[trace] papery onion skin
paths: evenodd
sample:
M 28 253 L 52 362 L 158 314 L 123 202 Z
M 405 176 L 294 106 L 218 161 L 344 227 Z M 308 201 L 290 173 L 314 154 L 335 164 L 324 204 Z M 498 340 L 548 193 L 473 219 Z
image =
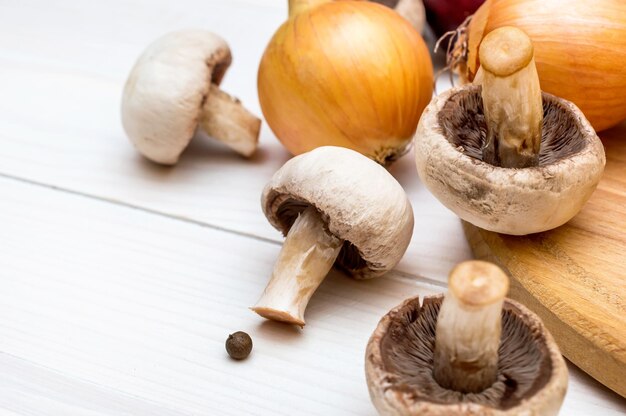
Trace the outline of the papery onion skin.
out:
M 573 102 L 579 107 L 597 131 L 612 127 L 626 119 L 626 0 L 488 0 L 474 15 L 467 31 L 467 38 L 458 41 L 467 42 L 468 50 L 466 65 L 460 65 L 461 75 L 472 81 L 479 65 L 477 51 L 482 38 L 491 31 L 502 26 L 515 26 L 525 31 L 533 41 L 537 66 L 542 90 Z
M 323 4 L 302 12 L 291 18 L 280 27 L 270 42 L 261 61 L 258 74 L 258 90 L 261 107 L 268 124 L 285 147 L 295 156 L 320 146 L 331 145 L 346 147 L 360 152 L 382 164 L 390 163 L 403 152 L 411 140 L 422 112 L 432 97 L 433 69 L 428 50 L 422 38 L 408 22 L 387 7 L 369 2 L 342 1 Z

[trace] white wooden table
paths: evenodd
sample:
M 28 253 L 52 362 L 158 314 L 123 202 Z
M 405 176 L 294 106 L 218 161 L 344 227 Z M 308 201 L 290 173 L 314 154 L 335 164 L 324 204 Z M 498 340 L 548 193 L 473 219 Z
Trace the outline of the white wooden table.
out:
M 147 44 L 165 32 L 188 27 L 207 28 L 223 35 L 230 43 L 236 58 L 223 86 L 260 115 L 256 92 L 256 68 L 265 45 L 287 12 L 284 0 L 89 0 L 1 0 L 0 5 L 0 407 L 3 415 L 181 415 L 376 414 L 368 398 L 363 371 L 364 346 L 381 315 L 407 297 L 442 292 L 447 271 L 457 262 L 470 257 L 458 220 L 432 197 L 418 181 L 410 154 L 390 169 L 410 195 L 416 214 L 415 234 L 407 255 L 394 272 L 376 281 L 357 282 L 333 272 L 309 304 L 306 330 L 265 321 L 248 310 L 263 290 L 283 238 L 266 221 L 259 207 L 260 191 L 273 172 L 290 157 L 264 125 L 259 153 L 247 162 L 220 145 L 196 140 L 175 168 L 163 168 L 142 160 L 127 141 L 120 125 L 119 108 L 122 85 L 133 62 Z M 626 415 L 626 402 L 571 365 L 571 380 L 562 415 Z M 243 329 L 252 335 L 256 347 L 248 360 L 239 363 L 228 359 L 223 346 L 228 333 Z

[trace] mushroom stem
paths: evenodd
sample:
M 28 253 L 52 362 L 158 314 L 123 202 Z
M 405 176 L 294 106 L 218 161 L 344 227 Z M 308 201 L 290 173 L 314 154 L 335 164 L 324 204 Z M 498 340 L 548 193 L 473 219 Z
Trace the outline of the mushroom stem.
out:
M 474 82 L 482 85 L 482 97 L 485 117 L 487 125 L 487 135 L 483 151 L 483 160 L 495 166 L 510 168 L 522 168 L 537 165 L 541 141 L 541 128 L 543 116 L 542 98 L 538 75 L 533 56 L 533 46 L 531 40 L 522 30 L 512 27 L 502 27 L 491 32 L 483 39 L 479 52 L 481 65 Z
M 210 136 L 224 143 L 242 155 L 248 157 L 252 155 L 256 149 L 260 130 L 261 120 L 245 109 L 239 100 L 220 90 L 217 85 L 211 84 L 209 93 L 203 105 L 199 123 L 201 128 Z
M 477 393 L 492 385 L 496 380 L 498 364 L 498 352 L 501 335 L 501 314 L 503 302 L 509 286 L 508 278 L 502 270 L 493 264 L 481 261 L 467 261 L 456 266 L 451 272 L 449 278 L 449 290 L 444 299 L 439 312 L 436 326 L 433 376 L 442 387 L 464 393 Z
M 257 304 L 251 309 L 260 315 L 268 319 L 305 326 L 304 311 L 311 297 L 323 280 L 333 265 L 344 242 L 330 233 L 325 228 L 325 224 L 317 210 L 313 207 L 309 207 L 298 216 L 288 233 L 274 268 L 271 279 Z
M 332 0 L 288 0 L 289 2 L 288 11 L 289 9 L 289 16 L 290 18 L 312 7 L 325 3 L 328 3 Z

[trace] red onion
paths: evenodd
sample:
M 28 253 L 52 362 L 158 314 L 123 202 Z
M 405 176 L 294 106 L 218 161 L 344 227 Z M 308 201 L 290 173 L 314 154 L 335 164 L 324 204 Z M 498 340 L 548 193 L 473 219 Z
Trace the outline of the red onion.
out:
M 485 0 L 424 0 L 424 4 L 426 11 L 426 15 L 428 23 L 435 33 L 438 38 L 449 31 L 456 30 L 459 25 L 469 16 L 475 12 Z

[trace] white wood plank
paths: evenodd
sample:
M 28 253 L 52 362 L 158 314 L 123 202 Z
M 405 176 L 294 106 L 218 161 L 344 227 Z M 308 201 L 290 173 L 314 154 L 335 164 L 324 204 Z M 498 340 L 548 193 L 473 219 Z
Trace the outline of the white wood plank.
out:
M 0 295 L 0 351 L 58 370 L 67 376 L 107 386 L 178 410 L 205 414 L 219 411 L 223 414 L 324 414 L 372 414 L 363 377 L 363 352 L 367 338 L 382 313 L 409 293 L 433 293 L 433 288 L 392 277 L 365 283 L 334 275 L 319 289 L 306 314 L 311 326 L 304 331 L 264 321 L 247 309 L 259 296 L 266 282 L 279 246 L 98 202 L 2 180 L 0 210 L 3 232 L 0 270 L 4 288 Z M 247 362 L 235 363 L 226 358 L 223 343 L 228 333 L 239 329 L 248 331 L 256 341 L 253 354 Z
M 403 278 L 394 273 L 378 280 L 358 282 L 333 272 L 314 297 L 307 312 L 308 327 L 303 330 L 262 320 L 247 309 L 262 291 L 280 246 L 75 195 L 0 178 L 0 254 L 0 374 L 0 406 L 21 415 L 42 414 L 117 414 L 127 405 L 131 414 L 169 415 L 174 414 L 274 415 L 285 414 L 374 415 L 363 375 L 363 358 L 366 341 L 381 315 L 408 296 L 438 292 L 443 288 Z M 574 370 L 563 415 L 626 414 L 625 403 L 580 372 Z M 247 361 L 233 362 L 226 356 L 223 343 L 229 331 L 246 330 L 256 343 L 252 354 Z
M 123 83 L 136 57 L 147 44 L 162 33 L 182 27 L 206 27 L 222 34 L 232 45 L 236 60 L 224 83 L 224 89 L 242 98 L 248 107 L 260 114 L 256 91 L 256 69 L 265 45 L 284 17 L 286 1 L 276 1 L 273 6 L 242 6 L 241 2 L 182 0 L 175 2 L 157 1 L 102 2 L 63 0 L 55 3 L 23 2 L 0 5 L 0 172 L 141 207 L 279 241 L 282 236 L 268 225 L 259 207 L 261 189 L 271 176 L 289 157 L 265 125 L 263 129 L 259 154 L 248 162 L 204 137 L 197 137 L 176 168 L 162 168 L 142 160 L 128 142 L 120 125 L 119 104 Z M 398 270 L 414 275 L 425 275 L 443 281 L 451 265 L 471 256 L 456 217 L 435 200 L 419 182 L 411 155 L 407 155 L 390 170 L 407 189 L 416 213 L 416 226 L 412 244 Z M 52 31 L 49 22 L 55 22 Z
M 103 414 L 117 414 L 110 402 L 129 400 L 139 414 L 217 410 L 222 414 L 249 412 L 279 414 L 297 402 L 301 413 L 374 414 L 364 391 L 361 363 L 354 356 L 380 315 L 409 294 L 441 289 L 403 280 L 402 273 L 428 275 L 441 282 L 451 265 L 470 256 L 457 220 L 431 197 L 417 179 L 410 155 L 391 169 L 407 190 L 417 213 L 414 240 L 396 275 L 377 282 L 359 284 L 334 275 L 312 302 L 307 318 L 319 322 L 301 334 L 270 323 L 261 323 L 246 310 L 265 284 L 277 246 L 130 210 L 0 180 L 0 318 L 0 349 L 34 366 L 17 370 L 14 363 L 0 360 L 4 383 L 0 382 L 0 409 L 12 414 L 88 414 L 83 395 L 97 395 Z M 176 169 L 159 168 L 140 159 L 128 143 L 119 124 L 119 95 L 128 70 L 145 45 L 164 32 L 187 27 L 206 27 L 222 34 L 231 44 L 236 59 L 223 88 L 242 98 L 249 108 L 259 113 L 256 91 L 256 68 L 265 44 L 285 15 L 285 2 L 270 0 L 89 1 L 65 0 L 51 2 L 27 1 L 0 3 L 0 172 L 193 221 L 198 221 L 279 242 L 281 237 L 266 224 L 258 205 L 260 190 L 269 177 L 288 157 L 265 126 L 260 154 L 248 163 L 219 146 L 198 139 Z M 563 414 L 622 414 L 625 403 L 574 368 Z M 259 343 L 249 363 L 232 363 L 223 356 L 224 335 L 235 329 L 248 329 Z M 64 396 L 54 387 L 70 383 L 78 394 Z M 231 409 L 229 401 L 242 401 Z M 22 374 L 22 384 L 14 382 Z M 242 262 L 241 253 L 250 255 Z
M 577 413 L 589 415 L 610 415 L 614 416 L 626 414 L 626 399 L 622 398 L 615 393 L 604 387 L 598 388 L 600 384 L 577 367 L 568 362 L 569 365 L 570 379 L 567 396 L 560 414 L 564 416 Z
M 3 412 L 10 412 L 15 415 L 63 415 L 67 416 L 76 415 L 106 416 L 117 415 L 122 416 L 141 415 L 186 416 L 190 414 L 177 411 L 130 396 L 106 387 L 64 376 L 56 372 L 4 353 L 0 353 L 0 408 Z

